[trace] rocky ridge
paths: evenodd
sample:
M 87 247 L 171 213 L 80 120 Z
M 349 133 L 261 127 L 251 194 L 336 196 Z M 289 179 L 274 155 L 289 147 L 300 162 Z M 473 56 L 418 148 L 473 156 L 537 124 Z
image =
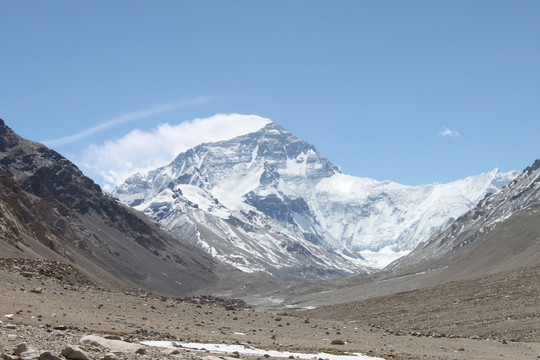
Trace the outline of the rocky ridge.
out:
M 100 187 L 82 173 L 74 164 L 46 146 L 21 138 L 0 120 L 0 219 L 0 256 L 42 258 L 69 263 L 101 286 L 108 287 L 141 287 L 179 296 L 187 295 L 219 282 L 219 277 L 228 271 L 211 258 L 182 239 L 173 236 L 144 216 L 103 193 Z M 217 268 L 221 269 L 218 274 L 214 272 Z
M 484 254 L 481 258 L 476 260 L 476 267 L 481 268 L 485 271 L 494 266 L 500 267 L 507 263 L 508 268 L 540 263 L 540 201 L 540 160 L 536 160 L 532 165 L 528 167 L 508 185 L 497 193 L 488 195 L 472 209 L 458 219 L 445 231 L 434 235 L 411 253 L 389 265 L 386 270 L 393 271 L 398 271 L 402 269 L 435 268 L 454 264 L 474 252 Z
M 52 261 L 44 259 L 24 258 L 0 258 L 0 269 L 12 273 L 19 273 L 26 278 L 44 279 L 53 280 L 71 285 L 78 285 L 87 286 L 94 285 L 90 279 L 71 265 L 58 261 Z

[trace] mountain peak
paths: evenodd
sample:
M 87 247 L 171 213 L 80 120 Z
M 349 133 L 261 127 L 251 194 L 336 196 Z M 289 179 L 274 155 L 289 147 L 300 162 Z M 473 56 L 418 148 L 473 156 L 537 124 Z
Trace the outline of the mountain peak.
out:
M 319 254 L 317 260 L 325 270 L 316 276 L 324 277 L 335 268 L 330 263 L 337 261 L 343 270 L 361 271 L 366 266 L 383 267 L 389 259 L 412 249 L 420 241 L 449 224 L 472 206 L 488 192 L 495 192 L 511 180 L 506 173 L 485 174 L 446 184 L 431 186 L 408 187 L 393 183 L 358 178 L 341 174 L 340 169 L 318 152 L 312 144 L 293 135 L 275 122 L 269 122 L 259 130 L 227 140 L 202 144 L 181 154 L 170 164 L 150 172 L 147 176 L 129 179 L 115 189 L 114 194 L 122 201 L 144 212 L 170 229 L 192 240 L 196 245 L 240 268 L 262 268 L 275 274 L 284 272 L 281 263 L 285 259 L 291 265 L 285 278 L 297 271 L 300 258 L 293 252 L 300 249 L 297 245 L 301 244 L 303 254 Z M 262 253 L 245 250 L 259 248 L 263 243 L 266 248 Z M 293 246 L 280 240 L 282 236 L 297 244 Z M 262 233 L 241 230 L 262 228 Z M 266 265 L 259 263 L 261 258 L 270 259 Z M 230 224 L 237 224 L 233 231 Z
M 275 139 L 280 141 L 284 141 L 288 142 L 293 141 L 303 141 L 296 137 L 280 125 L 274 122 L 270 122 L 258 130 L 250 133 L 245 134 L 229 140 L 225 140 L 225 142 L 231 141 L 233 142 L 245 139 L 258 139 L 262 140 Z
M 281 133 L 290 133 L 287 131 L 280 125 L 275 122 L 270 122 L 262 128 L 261 129 L 260 131 L 277 131 Z

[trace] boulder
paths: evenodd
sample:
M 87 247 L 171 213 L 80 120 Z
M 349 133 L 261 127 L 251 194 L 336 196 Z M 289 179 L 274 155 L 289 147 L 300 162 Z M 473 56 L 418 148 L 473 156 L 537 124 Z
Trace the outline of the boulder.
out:
M 86 346 L 92 346 L 108 350 L 112 352 L 119 352 L 129 354 L 145 354 L 146 350 L 144 346 L 139 344 L 130 343 L 119 340 L 114 340 L 106 339 L 102 337 L 94 335 L 88 335 L 80 338 L 80 343 Z
M 79 360 L 89 360 L 89 357 L 86 352 L 76 346 L 68 345 L 62 350 L 61 355 L 65 357 L 66 359 Z
M 17 344 L 13 350 L 13 354 L 16 355 L 20 355 L 25 352 L 29 350 L 29 347 L 27 343 L 25 342 Z
M 29 350 L 24 352 L 19 355 L 19 359 L 22 360 L 39 360 L 41 355 L 39 351 L 37 350 L 31 349 Z
M 39 356 L 39 360 L 62 360 L 61 358 L 53 354 L 49 351 L 44 351 L 46 352 L 42 352 Z

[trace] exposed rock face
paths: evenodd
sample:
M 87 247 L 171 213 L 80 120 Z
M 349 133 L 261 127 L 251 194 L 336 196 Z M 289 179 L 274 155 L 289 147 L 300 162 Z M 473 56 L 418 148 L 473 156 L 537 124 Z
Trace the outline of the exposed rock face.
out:
M 41 257 L 70 262 L 103 286 L 115 286 L 124 282 L 132 286 L 139 286 L 175 295 L 184 295 L 218 281 L 213 269 L 218 265 L 210 257 L 161 229 L 147 218 L 103 193 L 99 186 L 82 174 L 75 165 L 54 151 L 41 144 L 22 139 L 1 121 L 0 126 L 0 225 L 0 241 L 4 244 L 0 248 L 0 256 L 21 257 Z
M 46 246 L 50 248 L 56 248 L 57 251 L 64 252 L 65 250 L 58 239 L 59 232 L 57 228 L 53 226 L 49 226 L 45 219 L 52 220 L 52 223 L 61 223 L 61 219 L 52 212 L 51 209 L 36 199 L 28 196 L 9 176 L 0 166 L 0 213 L 3 215 L 0 218 L 0 230 L 5 241 L 14 246 L 24 236 L 34 237 Z

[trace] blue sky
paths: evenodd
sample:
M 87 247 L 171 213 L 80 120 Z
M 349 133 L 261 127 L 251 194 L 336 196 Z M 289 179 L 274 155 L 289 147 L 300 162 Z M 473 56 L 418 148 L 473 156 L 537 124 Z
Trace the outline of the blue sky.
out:
M 301 138 L 306 139 L 347 174 L 413 185 L 436 182 L 445 182 L 491 170 L 523 169 L 540 156 L 540 1 L 124 1 L 4 1 L 0 2 L 0 117 L 21 136 L 36 141 L 47 141 L 50 146 L 75 162 L 90 176 L 103 185 L 98 162 L 89 163 L 94 151 L 125 137 L 129 133 L 155 133 L 160 124 L 174 125 L 219 114 L 250 114 L 273 120 Z M 201 128 L 190 137 L 202 136 Z

